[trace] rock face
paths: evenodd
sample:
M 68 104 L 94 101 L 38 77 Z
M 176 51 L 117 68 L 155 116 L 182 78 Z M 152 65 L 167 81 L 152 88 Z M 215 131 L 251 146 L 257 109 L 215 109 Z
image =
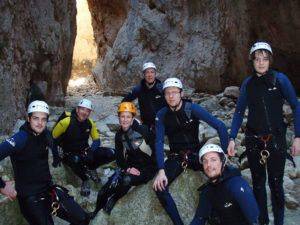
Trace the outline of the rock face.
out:
M 251 45 L 257 39 L 267 40 L 272 44 L 275 54 L 275 67 L 289 74 L 296 88 L 300 86 L 300 80 L 297 76 L 297 71 L 299 71 L 300 57 L 299 29 L 300 25 L 300 1 L 258 1 L 206 1 L 202 0 L 174 1 L 147 0 L 135 1 L 96 1 L 88 0 L 92 16 L 96 42 L 98 46 L 99 61 L 94 71 L 101 88 L 122 90 L 126 87 L 135 83 L 140 79 L 142 62 L 151 61 L 157 64 L 161 79 L 171 76 L 176 76 L 182 78 L 185 84 L 198 90 L 216 92 L 229 85 L 240 85 L 248 70 L 248 52 Z
M 64 94 L 70 74 L 74 41 L 76 33 L 76 0 L 55 0 L 35 1 L 1 0 L 0 5 L 0 96 L 1 100 L 0 107 L 1 120 L 0 125 L 0 131 L 4 132 L 8 129 L 13 126 L 15 119 L 23 116 L 25 111 L 26 97 L 31 84 L 37 84 L 41 83 L 45 84 L 42 91 L 49 103 L 62 104 Z

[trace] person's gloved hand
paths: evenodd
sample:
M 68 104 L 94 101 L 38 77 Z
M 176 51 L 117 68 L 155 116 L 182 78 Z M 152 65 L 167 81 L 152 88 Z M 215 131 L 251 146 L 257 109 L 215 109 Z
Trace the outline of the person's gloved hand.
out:
M 61 162 L 62 160 L 59 156 L 55 156 L 55 158 L 53 155 L 53 160 L 52 165 L 54 168 L 58 168 L 56 167 L 61 166 Z

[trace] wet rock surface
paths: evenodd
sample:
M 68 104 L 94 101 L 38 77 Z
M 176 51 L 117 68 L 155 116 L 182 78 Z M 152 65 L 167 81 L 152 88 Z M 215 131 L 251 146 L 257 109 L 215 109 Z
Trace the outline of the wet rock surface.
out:
M 97 216 L 90 224 L 105 224 L 110 225 L 124 224 L 128 225 L 161 224 L 172 225 L 170 220 L 162 209 L 152 189 L 152 180 L 147 184 L 134 188 L 123 198 L 117 203 L 110 216 L 100 211 Z M 118 125 L 117 114 L 117 107 L 123 97 L 119 96 L 103 96 L 103 92 L 87 88 L 84 97 L 91 99 L 95 105 L 95 109 L 91 116 L 97 124 L 101 134 L 101 140 L 103 145 L 113 147 L 115 131 Z M 181 215 L 185 224 L 189 224 L 195 212 L 196 206 L 198 202 L 199 195 L 197 188 L 205 181 L 205 177 L 199 172 L 194 172 L 188 170 L 188 172 L 182 174 L 170 187 L 171 192 L 177 204 Z M 91 195 L 87 198 L 80 196 L 80 180 L 67 168 L 63 166 L 58 168 L 51 168 L 54 181 L 68 188 L 77 201 L 88 211 L 93 211 L 98 191 L 112 173 L 115 167 L 115 163 L 104 166 L 98 169 L 98 173 L 101 177 L 101 184 L 95 184 L 91 182 L 92 188 Z M 300 157 L 296 157 L 297 169 L 293 168 L 290 162 L 287 161 L 284 180 L 284 187 L 286 198 L 286 225 L 297 225 L 300 218 L 299 214 L 300 192 Z M 18 206 L 16 201 L 12 202 L 0 195 L 0 224 L 15 225 L 21 225 L 26 224 L 19 212 Z M 78 90 L 76 88 L 69 89 L 69 93 L 66 97 L 66 107 L 51 107 L 51 112 L 49 128 L 53 125 L 58 117 L 64 109 L 71 110 L 83 96 L 78 94 Z M 207 126 L 205 123 L 201 122 L 199 129 L 199 137 L 201 141 L 206 141 L 212 143 L 218 143 L 219 139 L 216 132 Z M 232 107 L 219 105 L 209 109 L 222 120 L 230 123 L 233 113 Z M 210 99 L 216 104 L 226 94 L 211 95 L 191 92 L 186 96 L 194 99 L 194 102 L 205 102 Z M 8 158 L 0 163 L 0 175 L 5 174 L 4 179 L 9 180 L 12 176 L 11 166 Z M 238 156 L 245 149 L 243 145 L 244 134 L 240 132 L 236 140 L 238 152 Z M 251 175 L 249 169 L 244 169 L 242 172 L 244 178 L 251 183 Z M 238 159 L 235 157 L 230 159 L 230 164 L 239 166 Z M 67 224 L 59 219 L 55 219 L 56 224 Z M 270 217 L 272 221 L 271 204 L 269 200 Z M 17 121 L 15 130 L 23 122 Z M 291 143 L 293 137 L 288 135 L 288 142 Z M 2 141 L 9 136 L 1 136 Z M 291 125 L 288 129 L 293 134 Z M 236 101 L 234 96 L 232 100 L 232 102 Z

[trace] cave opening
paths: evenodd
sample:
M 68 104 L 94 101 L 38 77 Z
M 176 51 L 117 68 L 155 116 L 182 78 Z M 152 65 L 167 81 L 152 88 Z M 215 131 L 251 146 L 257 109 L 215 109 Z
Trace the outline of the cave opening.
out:
M 93 79 L 92 70 L 96 64 L 97 56 L 97 47 L 94 38 L 94 31 L 92 26 L 92 22 L 91 13 L 89 9 L 87 0 L 76 0 L 77 13 L 76 18 L 77 32 L 73 51 L 72 68 L 70 80 L 69 80 L 67 89 L 67 93 L 74 92 L 85 90 L 97 89 L 97 86 Z

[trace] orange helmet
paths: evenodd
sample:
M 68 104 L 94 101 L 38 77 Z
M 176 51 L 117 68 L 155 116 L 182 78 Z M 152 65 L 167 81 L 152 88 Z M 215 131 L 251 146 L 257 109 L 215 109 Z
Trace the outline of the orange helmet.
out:
M 136 107 L 135 106 L 132 102 L 123 102 L 119 105 L 118 112 L 118 113 L 125 112 L 130 112 L 134 115 L 136 115 L 137 111 Z

